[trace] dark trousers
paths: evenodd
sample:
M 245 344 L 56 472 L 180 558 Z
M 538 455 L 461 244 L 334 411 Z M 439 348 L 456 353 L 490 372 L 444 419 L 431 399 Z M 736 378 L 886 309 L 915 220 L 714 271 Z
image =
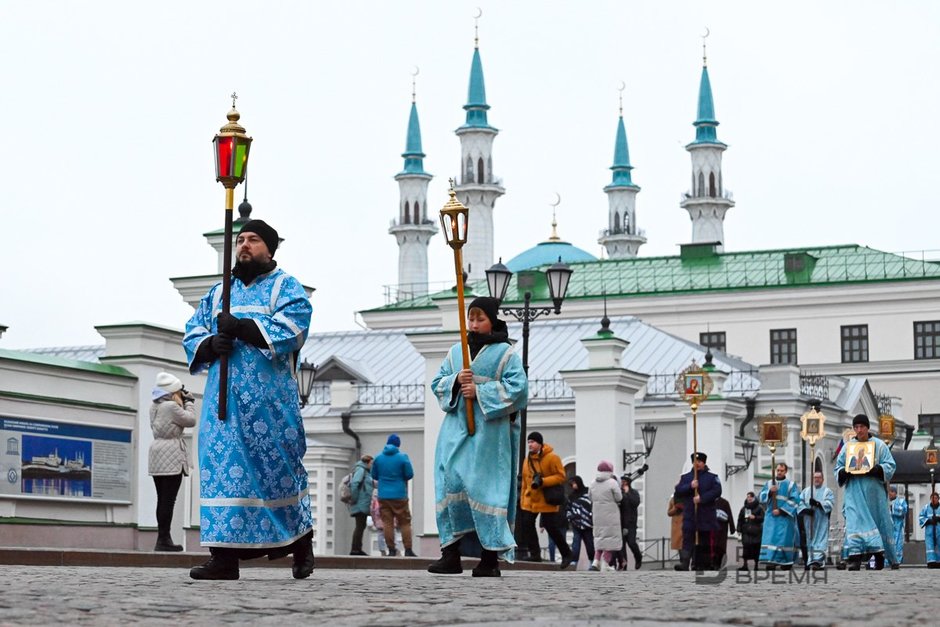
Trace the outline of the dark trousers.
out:
M 636 539 L 637 535 L 637 531 L 635 527 L 630 527 L 628 531 L 619 554 L 619 559 L 624 569 L 627 567 L 627 554 L 626 552 L 628 548 L 633 555 L 636 563 L 641 562 L 642 558 L 642 552 L 641 552 Z
M 352 544 L 351 551 L 362 551 L 362 545 L 363 537 L 366 526 L 368 514 L 364 513 L 358 513 L 352 515 L 355 520 L 355 527 L 352 538 Z
M 530 556 L 542 556 L 536 526 L 537 517 L 541 516 L 540 523 L 554 542 L 560 553 L 563 561 L 571 559 L 572 554 L 566 540 L 564 528 L 565 518 L 562 512 L 550 512 L 538 513 L 520 509 L 517 518 L 517 523 L 523 530 L 521 541 L 522 548 L 528 550 Z
M 581 546 L 583 542 L 588 560 L 593 562 L 595 554 L 593 533 L 593 529 L 589 528 L 583 530 L 573 529 L 572 552 L 572 556 L 575 560 L 579 560 Z
M 153 477 L 157 495 L 156 515 L 158 530 L 158 537 L 169 539 L 172 522 L 173 513 L 177 496 L 181 483 L 183 475 L 181 473 L 176 475 L 158 475 Z
M 715 543 L 716 531 L 698 531 L 698 544 L 695 543 L 696 532 L 692 530 L 683 529 L 683 544 L 682 553 L 686 556 L 690 556 L 692 561 L 691 566 L 693 570 L 709 570 L 714 568 L 713 563 L 716 550 Z

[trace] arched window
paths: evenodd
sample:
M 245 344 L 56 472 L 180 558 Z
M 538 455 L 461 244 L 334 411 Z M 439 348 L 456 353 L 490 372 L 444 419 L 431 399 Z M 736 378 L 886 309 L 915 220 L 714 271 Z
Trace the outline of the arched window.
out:
M 619 213 L 615 213 L 614 215 L 613 232 L 615 234 L 619 234 L 620 232 L 620 218 Z
M 467 159 L 464 180 L 466 182 L 472 182 L 474 178 L 473 173 L 473 163 L 471 157 L 468 156 Z
M 624 233 L 629 234 L 631 233 L 630 226 L 630 220 L 628 212 L 624 212 L 623 221 L 623 225 Z
M 421 224 L 420 204 L 416 201 L 414 206 L 413 219 L 414 224 Z
M 485 178 L 484 163 L 481 157 L 480 159 L 479 157 L 477 165 L 477 183 L 481 184 L 485 182 Z
M 403 222 L 406 224 L 410 223 L 410 203 L 406 200 L 404 211 Z
M 698 184 L 697 189 L 694 195 L 698 197 L 701 197 L 705 195 L 705 186 L 703 173 L 699 171 L 698 180 Z
M 709 196 L 713 198 L 716 197 L 716 192 L 715 177 L 714 173 L 710 173 L 709 178 Z

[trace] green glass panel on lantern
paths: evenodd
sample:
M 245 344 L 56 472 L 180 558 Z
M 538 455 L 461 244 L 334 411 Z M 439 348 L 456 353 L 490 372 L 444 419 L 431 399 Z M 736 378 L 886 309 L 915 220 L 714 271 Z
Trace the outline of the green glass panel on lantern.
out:
M 245 166 L 247 161 L 248 143 L 238 142 L 236 148 L 235 153 L 233 173 L 233 177 L 240 179 L 244 177 Z

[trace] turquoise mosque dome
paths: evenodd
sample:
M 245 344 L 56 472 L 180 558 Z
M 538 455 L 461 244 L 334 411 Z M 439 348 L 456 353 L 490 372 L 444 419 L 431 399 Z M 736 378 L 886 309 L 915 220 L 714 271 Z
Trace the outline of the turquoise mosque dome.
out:
M 562 262 L 569 264 L 579 262 L 598 261 L 595 256 L 559 238 L 556 231 L 556 224 L 553 220 L 551 237 L 535 246 L 520 253 L 506 263 L 507 268 L 513 272 L 530 269 L 553 264 L 558 262 L 560 257 Z

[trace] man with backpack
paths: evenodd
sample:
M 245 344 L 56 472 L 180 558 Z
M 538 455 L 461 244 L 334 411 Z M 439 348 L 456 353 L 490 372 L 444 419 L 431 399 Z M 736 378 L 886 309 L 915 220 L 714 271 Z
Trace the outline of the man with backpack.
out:
M 388 437 L 386 445 L 381 454 L 372 462 L 372 478 L 378 481 L 378 497 L 386 542 L 389 556 L 396 556 L 394 531 L 397 523 L 401 533 L 405 556 L 416 557 L 412 549 L 412 532 L 407 483 L 414 475 L 413 467 L 408 455 L 400 451 L 401 440 L 399 436 L 393 433 Z
M 371 475 L 371 467 L 373 459 L 372 455 L 363 455 L 350 474 L 343 478 L 341 485 L 341 501 L 349 506 L 350 515 L 355 519 L 356 525 L 353 534 L 350 555 L 364 556 L 369 554 L 363 550 L 363 537 L 370 510 L 373 488 L 373 479 Z

